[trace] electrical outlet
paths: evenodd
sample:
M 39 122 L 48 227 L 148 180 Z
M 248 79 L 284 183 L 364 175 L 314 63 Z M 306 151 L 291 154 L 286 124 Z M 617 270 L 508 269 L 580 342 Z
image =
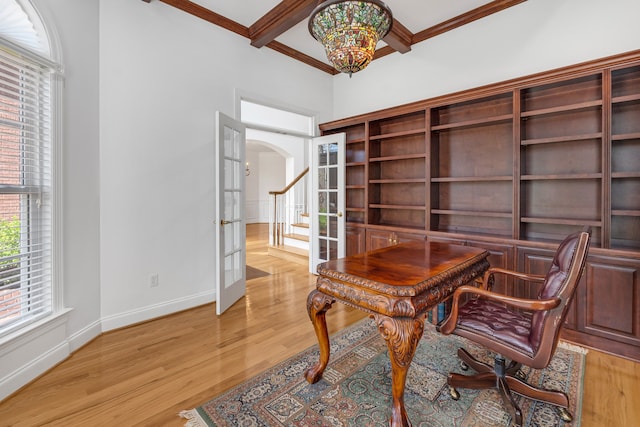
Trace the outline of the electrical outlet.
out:
M 150 287 L 158 287 L 159 285 L 159 277 L 157 273 L 150 275 Z

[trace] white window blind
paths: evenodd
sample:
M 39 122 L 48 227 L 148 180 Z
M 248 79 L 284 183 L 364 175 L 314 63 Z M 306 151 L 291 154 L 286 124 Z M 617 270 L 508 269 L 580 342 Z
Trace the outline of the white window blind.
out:
M 51 186 L 51 104 L 52 70 L 49 64 L 34 57 L 18 54 L 0 39 L 0 337 L 52 313 L 52 282 L 51 239 L 52 231 Z

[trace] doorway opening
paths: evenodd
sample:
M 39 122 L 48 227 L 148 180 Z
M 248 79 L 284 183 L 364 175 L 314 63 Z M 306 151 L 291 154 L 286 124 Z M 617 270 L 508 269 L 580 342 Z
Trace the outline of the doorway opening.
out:
M 269 241 L 269 254 L 282 257 L 303 264 L 308 264 L 309 248 L 307 213 L 308 185 L 306 181 L 296 183 L 286 196 L 280 198 L 272 193 L 283 190 L 305 171 L 309 164 L 309 140 L 314 136 L 315 118 L 314 113 L 302 112 L 261 101 L 240 98 L 239 103 L 240 108 L 239 115 L 241 120 L 246 126 L 246 186 L 245 209 L 247 226 L 258 226 L 267 224 L 269 228 L 268 234 L 258 233 Z M 280 217 L 287 219 L 280 223 Z

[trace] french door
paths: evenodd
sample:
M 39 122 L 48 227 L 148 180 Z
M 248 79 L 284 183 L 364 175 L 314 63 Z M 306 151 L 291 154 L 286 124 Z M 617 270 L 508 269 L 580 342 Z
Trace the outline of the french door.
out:
M 311 239 L 310 272 L 316 274 L 316 268 L 319 263 L 345 256 L 345 133 L 340 133 L 314 138 L 312 142 L 311 157 L 311 183 L 312 188 L 310 220 Z
M 243 124 L 219 112 L 216 112 L 216 159 L 215 163 L 216 171 L 216 214 L 215 219 L 216 225 L 215 242 L 217 250 L 216 264 L 218 276 L 216 282 L 216 313 L 220 315 L 245 295 L 246 287 L 246 229 L 244 207 L 245 175 L 244 171 L 245 157 L 245 128 Z

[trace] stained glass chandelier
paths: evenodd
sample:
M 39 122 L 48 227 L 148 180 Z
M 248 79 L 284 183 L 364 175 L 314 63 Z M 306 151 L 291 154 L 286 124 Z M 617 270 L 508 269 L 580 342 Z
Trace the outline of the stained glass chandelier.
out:
M 377 42 L 389 32 L 393 20 L 391 10 L 380 0 L 349 1 L 337 0 L 327 0 L 318 6 L 311 14 L 308 25 L 311 35 L 324 46 L 327 57 L 333 66 L 340 72 L 351 74 L 364 69 L 371 61 L 375 52 Z

